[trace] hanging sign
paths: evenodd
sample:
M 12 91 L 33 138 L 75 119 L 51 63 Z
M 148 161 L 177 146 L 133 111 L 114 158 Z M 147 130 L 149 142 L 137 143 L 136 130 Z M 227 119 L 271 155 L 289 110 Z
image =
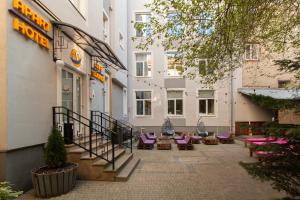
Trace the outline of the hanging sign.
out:
M 44 48 L 49 49 L 49 40 L 46 33 L 50 31 L 51 25 L 50 23 L 45 20 L 45 19 L 35 12 L 27 5 L 20 0 L 13 0 L 13 6 L 14 10 L 9 10 L 13 13 L 17 16 L 19 16 L 13 19 L 13 29 L 19 32 L 26 37 L 34 41 Z M 28 21 L 31 23 L 26 23 L 23 21 Z
M 70 58 L 75 67 L 79 68 L 81 65 L 81 61 L 82 59 L 80 54 L 78 50 L 74 48 L 74 49 L 71 50 L 70 54 Z
M 102 82 L 106 81 L 105 80 L 105 76 L 103 75 L 103 71 L 105 68 L 98 63 L 95 63 L 92 69 L 91 76 L 97 79 Z

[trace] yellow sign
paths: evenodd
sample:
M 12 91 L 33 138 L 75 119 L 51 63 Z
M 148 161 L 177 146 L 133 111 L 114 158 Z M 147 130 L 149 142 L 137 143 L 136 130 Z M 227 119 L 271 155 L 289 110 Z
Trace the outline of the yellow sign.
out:
M 105 68 L 98 63 L 95 63 L 94 66 L 95 69 L 99 71 L 101 71 Z
M 80 67 L 81 63 L 81 56 L 79 52 L 75 49 L 72 49 L 70 53 L 70 58 L 74 65 L 74 66 L 79 67 Z
M 34 41 L 43 47 L 47 49 L 49 49 L 49 40 L 42 34 L 35 29 L 28 25 L 27 25 L 21 20 L 17 18 L 14 18 L 13 22 L 13 26 L 14 30 L 18 31 L 24 35 L 26 37 Z M 43 30 L 47 32 L 50 31 L 50 27 L 51 27 L 50 23 L 49 23 L 41 17 L 29 7 L 20 0 L 13 0 L 13 8 L 22 14 L 27 17 L 33 22 L 43 29 Z
M 92 71 L 91 76 L 97 79 L 102 82 L 106 81 L 105 80 L 105 77 L 99 73 L 95 72 L 97 71 Z

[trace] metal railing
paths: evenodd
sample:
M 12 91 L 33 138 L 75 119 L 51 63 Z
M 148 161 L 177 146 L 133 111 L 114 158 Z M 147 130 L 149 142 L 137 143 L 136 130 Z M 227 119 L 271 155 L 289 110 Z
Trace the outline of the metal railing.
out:
M 97 121 L 91 120 L 69 109 L 65 107 L 60 106 L 58 107 L 52 107 L 53 117 L 53 126 L 60 130 L 66 144 L 74 144 L 87 151 L 90 157 L 94 156 L 99 157 L 107 162 L 112 164 L 112 168 L 115 169 L 115 153 L 116 145 L 114 137 L 117 133 L 112 130 L 110 126 L 103 126 L 103 123 L 97 123 Z M 92 120 L 92 112 L 91 114 L 91 118 Z
M 94 128 L 104 134 L 110 134 L 105 132 L 108 130 L 112 130 L 113 135 L 111 135 L 112 139 L 113 139 L 115 144 L 118 144 L 126 148 L 129 148 L 131 153 L 132 153 L 133 126 L 129 125 L 129 123 L 125 123 L 120 121 L 121 120 L 117 120 L 111 116 L 100 111 L 91 111 L 91 120 L 96 123 L 94 123 L 95 127 Z

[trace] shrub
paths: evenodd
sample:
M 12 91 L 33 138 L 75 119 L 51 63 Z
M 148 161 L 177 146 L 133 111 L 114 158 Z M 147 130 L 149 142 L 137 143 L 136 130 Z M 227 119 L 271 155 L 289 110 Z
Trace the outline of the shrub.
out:
M 45 161 L 48 166 L 52 168 L 58 168 L 63 166 L 66 162 L 67 158 L 67 153 L 64 144 L 63 138 L 60 131 L 55 128 L 53 128 L 50 135 L 49 135 L 47 144 L 45 150 L 44 155 Z
M 8 183 L 9 182 L 0 182 L 0 200 L 13 200 L 15 199 L 23 193 L 22 191 L 14 191 Z

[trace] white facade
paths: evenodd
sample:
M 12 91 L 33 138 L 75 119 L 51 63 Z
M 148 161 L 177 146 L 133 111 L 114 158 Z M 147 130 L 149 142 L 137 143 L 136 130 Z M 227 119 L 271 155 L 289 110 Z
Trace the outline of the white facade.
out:
M 134 43 L 131 38 L 137 35 L 132 22 L 136 21 L 147 20 L 146 14 L 150 14 L 144 6 L 150 0 L 130 0 L 128 3 L 128 62 L 129 84 L 129 111 L 130 121 L 135 125 L 159 132 L 164 121 L 168 116 L 175 126 L 175 130 L 194 130 L 200 116 L 208 129 L 215 132 L 219 130 L 229 129 L 231 124 L 231 111 L 230 80 L 225 80 L 219 81 L 216 85 L 211 88 L 207 88 L 199 83 L 199 76 L 194 79 L 190 79 L 179 76 L 176 70 L 168 69 L 167 52 L 164 52 L 163 47 L 157 42 L 145 52 L 136 48 L 138 42 L 138 38 Z M 211 105 L 213 100 L 213 112 L 209 113 L 206 112 L 200 113 L 199 104 L 200 98 L 198 94 L 199 90 L 213 90 L 214 94 L 212 100 L 208 100 Z M 137 91 L 151 91 L 151 114 L 143 113 L 146 109 L 142 106 L 150 103 L 149 102 L 141 103 L 146 100 L 137 100 L 136 95 Z M 173 108 L 168 107 L 168 100 L 170 104 L 179 104 L 175 109 L 179 112 L 172 111 Z M 176 93 L 171 93 L 168 98 L 168 91 L 176 91 L 182 96 L 176 97 Z M 145 60 L 147 63 L 147 70 L 145 67 Z M 143 53 L 149 54 L 146 58 Z M 197 69 L 188 69 L 195 71 Z M 205 98 L 202 98 L 204 104 Z M 144 16 L 136 16 L 137 14 Z M 175 94 L 175 98 L 171 98 Z M 180 99 L 177 102 L 176 98 Z M 182 103 L 182 109 L 177 107 L 181 107 Z M 207 112 L 208 107 L 205 108 Z

